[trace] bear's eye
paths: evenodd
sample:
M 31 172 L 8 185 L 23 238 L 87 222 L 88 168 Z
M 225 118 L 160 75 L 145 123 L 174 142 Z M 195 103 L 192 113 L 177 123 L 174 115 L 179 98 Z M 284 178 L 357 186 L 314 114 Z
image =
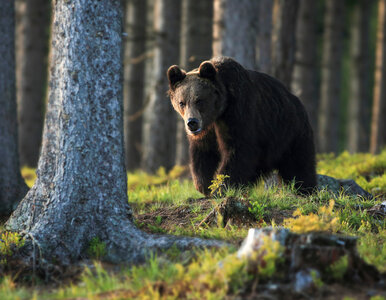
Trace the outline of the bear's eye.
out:
M 181 101 L 180 103 L 179 101 L 179 105 L 182 109 L 185 105 L 185 103 Z

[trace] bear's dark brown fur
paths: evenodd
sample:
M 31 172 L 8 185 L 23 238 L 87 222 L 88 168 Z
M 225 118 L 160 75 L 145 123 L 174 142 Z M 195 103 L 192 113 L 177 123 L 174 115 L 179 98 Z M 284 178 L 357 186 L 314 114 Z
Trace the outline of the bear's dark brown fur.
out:
M 209 194 L 208 188 L 216 174 L 230 175 L 229 184 L 236 185 L 254 183 L 262 176 L 268 174 L 276 168 L 286 184 L 294 179 L 301 193 L 310 193 L 316 185 L 315 156 L 313 133 L 305 109 L 297 97 L 292 94 L 277 80 L 265 74 L 245 69 L 232 58 L 220 57 L 202 63 L 199 68 L 187 73 L 176 66 L 171 66 L 167 73 L 169 81 L 169 94 L 174 108 L 183 117 L 190 145 L 191 171 L 196 188 L 202 193 Z

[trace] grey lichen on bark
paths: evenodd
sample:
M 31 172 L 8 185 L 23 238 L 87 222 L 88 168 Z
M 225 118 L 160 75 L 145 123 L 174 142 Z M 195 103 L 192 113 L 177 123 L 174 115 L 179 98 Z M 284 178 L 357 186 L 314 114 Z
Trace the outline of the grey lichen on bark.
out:
M 17 122 L 16 112 L 15 75 L 15 62 L 14 33 L 15 29 L 14 10 L 14 1 L 1 0 L 0 3 L 0 67 L 0 215 L 9 215 L 15 208 L 28 189 L 23 180 L 20 173 L 18 153 L 18 145 Z
M 221 242 L 179 237 L 155 236 L 149 235 L 137 229 L 132 221 L 132 214 L 127 201 L 126 173 L 124 163 L 122 113 L 121 17 L 122 9 L 120 0 L 105 0 L 97 2 L 90 0 L 58 0 L 53 10 L 53 29 L 49 100 L 44 129 L 42 150 L 37 171 L 37 180 L 34 186 L 23 200 L 6 224 L 7 229 L 22 232 L 29 240 L 40 248 L 43 258 L 66 263 L 80 258 L 84 254 L 90 240 L 96 236 L 106 243 L 108 253 L 105 259 L 114 262 L 124 261 L 133 262 L 143 259 L 146 252 L 169 248 L 175 243 L 177 247 L 186 249 L 192 246 L 221 246 Z

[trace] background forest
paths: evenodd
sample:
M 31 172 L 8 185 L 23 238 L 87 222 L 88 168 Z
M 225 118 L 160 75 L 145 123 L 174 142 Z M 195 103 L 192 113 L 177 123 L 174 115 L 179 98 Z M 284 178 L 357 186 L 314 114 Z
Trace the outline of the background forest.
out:
M 372 0 L 322 1 L 293 0 L 287 1 L 248 1 L 202 0 L 188 1 L 167 0 L 163 1 L 143 0 L 139 1 L 126 1 L 124 32 L 124 118 L 126 162 L 127 170 L 142 169 L 153 172 L 162 166 L 169 170 L 174 164 L 187 165 L 188 153 L 182 121 L 173 110 L 166 96 L 167 87 L 166 70 L 170 65 L 177 64 L 187 70 L 198 67 L 199 63 L 216 55 L 224 55 L 233 57 L 246 67 L 268 73 L 282 81 L 302 100 L 308 111 L 315 135 L 318 152 L 378 152 L 385 144 L 385 83 L 385 2 Z M 47 85 L 47 64 L 49 59 L 50 3 L 44 0 L 16 0 L 16 67 L 19 134 L 19 148 L 21 165 L 36 166 L 41 142 Z
M 385 299 L 386 245 L 386 0 L 14 0 L 0 0 L 0 299 L 381 299 Z M 294 185 L 282 186 L 271 178 L 240 188 L 228 188 L 221 177 L 213 181 L 211 197 L 205 197 L 195 190 L 188 168 L 188 148 L 182 121 L 172 107 L 166 93 L 168 87 L 166 69 L 176 63 L 186 70 L 194 69 L 203 61 L 218 55 L 232 56 L 245 67 L 267 73 L 283 82 L 305 105 L 313 128 L 317 150 L 318 189 L 311 196 L 298 195 Z M 249 243 L 241 243 L 248 236 Z

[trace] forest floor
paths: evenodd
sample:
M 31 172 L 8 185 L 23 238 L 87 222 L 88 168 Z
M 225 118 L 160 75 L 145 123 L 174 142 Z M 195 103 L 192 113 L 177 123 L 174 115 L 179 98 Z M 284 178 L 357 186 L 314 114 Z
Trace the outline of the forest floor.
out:
M 374 195 L 372 199 L 337 193 L 324 189 L 313 195 L 306 197 L 298 196 L 292 186 L 272 186 L 268 188 L 262 183 L 240 189 L 223 189 L 222 193 L 210 198 L 204 198 L 195 190 L 186 168 L 176 167 L 168 173 L 162 168 L 153 176 L 140 171 L 128 174 L 128 200 L 133 212 L 136 225 L 147 233 L 180 235 L 225 240 L 232 246 L 227 248 L 206 250 L 193 249 L 187 252 L 171 249 L 164 253 L 151 255 L 145 264 L 133 266 L 116 266 L 101 262 L 105 251 L 103 241 L 94 238 L 90 243 L 88 260 L 66 269 L 58 269 L 56 276 L 33 278 L 30 271 L 23 274 L 12 262 L 12 256 L 0 262 L 0 270 L 3 276 L 0 285 L 0 299 L 234 299 L 386 299 L 385 277 L 386 267 L 386 227 L 385 223 L 386 179 L 386 150 L 378 155 L 344 153 L 338 156 L 326 155 L 318 156 L 318 173 L 338 178 L 352 179 L 363 188 Z M 294 251 L 295 246 L 288 245 L 284 247 L 275 242 L 267 243 L 252 264 L 238 257 L 237 251 L 248 234 L 248 228 L 265 228 L 270 226 L 280 231 L 283 226 L 295 234 L 290 240 L 314 239 L 325 240 L 337 236 L 358 237 L 353 250 L 332 247 L 332 240 L 328 240 L 328 247 L 322 244 L 301 245 L 301 249 L 312 249 L 312 255 Z M 30 187 L 35 179 L 34 170 L 23 168 L 22 173 Z M 302 270 L 293 270 L 293 260 L 300 260 L 302 264 L 313 266 Z M 323 266 L 312 264 L 312 260 L 329 261 L 329 265 Z M 339 259 L 331 260 L 337 251 L 343 251 Z M 3 235 L 0 240 L 0 257 L 2 248 L 1 241 L 5 240 Z

